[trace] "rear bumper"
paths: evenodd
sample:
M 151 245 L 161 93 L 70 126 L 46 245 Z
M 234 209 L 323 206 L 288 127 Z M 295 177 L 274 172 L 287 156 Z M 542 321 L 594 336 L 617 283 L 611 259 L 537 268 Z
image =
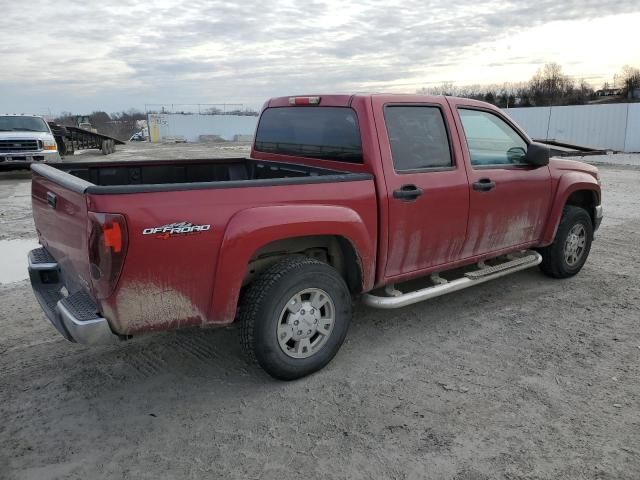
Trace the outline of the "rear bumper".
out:
M 29 252 L 28 257 L 30 281 L 36 298 L 49 320 L 62 336 L 71 341 L 83 344 L 105 344 L 116 343 L 124 338 L 112 332 L 107 320 L 99 315 L 95 304 L 88 294 L 82 291 L 66 295 L 59 266 L 53 257 L 42 247 Z
M 594 217 L 595 221 L 594 226 L 594 231 L 596 231 L 599 227 L 602 221 L 603 217 L 603 209 L 602 205 L 599 205 L 595 207 Z

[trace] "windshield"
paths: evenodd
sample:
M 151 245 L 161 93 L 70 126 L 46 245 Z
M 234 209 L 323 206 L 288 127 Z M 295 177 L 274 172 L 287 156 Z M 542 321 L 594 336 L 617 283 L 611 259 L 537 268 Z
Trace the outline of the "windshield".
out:
M 355 113 L 352 109 L 341 107 L 282 107 L 266 109 L 263 113 L 256 133 L 255 150 L 264 152 L 358 163 L 362 161 L 362 153 L 359 129 Z
M 42 118 L 25 116 L 0 116 L 0 131 L 22 131 L 45 132 L 49 132 L 48 127 Z

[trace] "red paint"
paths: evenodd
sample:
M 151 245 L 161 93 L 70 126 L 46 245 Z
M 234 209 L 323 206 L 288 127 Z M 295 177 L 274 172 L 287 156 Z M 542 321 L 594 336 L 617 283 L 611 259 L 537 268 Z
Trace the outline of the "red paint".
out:
M 493 106 L 471 100 L 413 95 L 324 95 L 318 105 L 304 104 L 310 96 L 298 97 L 293 103 L 301 108 L 352 107 L 356 112 L 361 135 L 364 164 L 355 164 L 251 151 L 252 158 L 319 166 L 346 171 L 372 173 L 374 179 L 354 182 L 177 191 L 111 195 L 89 195 L 85 198 L 34 174 L 33 185 L 33 209 L 37 228 L 43 232 L 42 241 L 78 285 L 86 289 L 90 282 L 87 249 L 88 224 L 86 211 L 124 214 L 129 244 L 120 279 L 112 295 L 98 304 L 116 332 L 128 334 L 200 324 L 226 324 L 234 320 L 242 283 L 249 259 L 259 248 L 276 240 L 311 235 L 336 235 L 345 238 L 355 249 L 362 275 L 362 290 L 472 263 L 485 258 L 528 247 L 546 245 L 552 241 L 567 197 L 577 190 L 591 190 L 601 197 L 594 167 L 575 162 L 553 159 L 548 167 L 473 169 L 457 108 L 464 105 L 489 110 L 512 124 L 502 112 Z M 394 171 L 383 112 L 387 104 L 427 104 L 440 108 L 448 130 L 454 166 L 449 170 L 400 174 Z M 182 235 L 142 235 L 143 229 L 180 221 L 212 225 L 208 231 Z M 425 191 L 415 202 L 403 202 L 393 197 L 393 191 L 406 184 L 415 184 Z M 497 185 L 489 192 L 474 191 L 473 183 L 489 176 Z M 290 96 L 268 100 L 264 108 L 291 107 Z M 54 212 L 47 204 L 47 191 L 57 194 L 58 206 Z M 117 232 L 105 234 L 105 240 L 117 247 Z
M 89 225 L 87 206 L 87 200 L 82 194 L 71 191 L 45 178 L 34 175 L 32 183 L 32 206 L 34 221 L 40 242 L 56 259 L 65 275 L 65 281 L 69 288 L 81 288 L 91 290 L 91 278 L 89 268 L 89 256 L 88 247 Z M 47 202 L 47 193 L 56 194 L 56 207 L 54 210 Z

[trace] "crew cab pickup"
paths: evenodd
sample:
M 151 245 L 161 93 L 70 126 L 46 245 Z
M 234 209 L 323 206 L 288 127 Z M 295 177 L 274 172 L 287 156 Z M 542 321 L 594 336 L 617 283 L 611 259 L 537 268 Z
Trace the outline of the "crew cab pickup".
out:
M 357 95 L 288 96 L 269 100 L 263 107 L 249 159 L 224 159 L 136 161 L 32 165 L 32 205 L 40 247 L 29 254 L 30 279 L 36 296 L 52 324 L 69 340 L 88 344 L 121 341 L 146 332 L 192 326 L 223 326 L 238 320 L 241 340 L 251 358 L 280 380 L 298 378 L 320 369 L 333 358 L 347 334 L 354 297 L 373 308 L 398 308 L 538 265 L 547 276 L 561 278 L 575 275 L 586 261 L 594 234 L 602 219 L 601 192 L 597 168 L 581 163 L 549 157 L 548 148 L 533 142 L 506 114 L 489 104 L 461 98 L 409 95 Z

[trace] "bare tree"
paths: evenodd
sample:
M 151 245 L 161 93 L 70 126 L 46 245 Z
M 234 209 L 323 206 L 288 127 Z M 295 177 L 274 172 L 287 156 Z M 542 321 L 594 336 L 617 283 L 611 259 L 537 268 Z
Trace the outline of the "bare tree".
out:
M 620 72 L 619 76 L 622 80 L 623 88 L 623 94 L 630 98 L 634 89 L 640 88 L 640 69 L 633 67 L 629 65 L 625 65 Z
M 575 83 L 568 75 L 564 74 L 560 65 L 556 63 L 548 63 L 539 69 L 529 82 L 529 86 L 534 103 L 541 106 L 548 105 L 555 105 L 565 103 L 561 101 L 572 96 L 575 87 Z
M 593 95 L 593 89 L 586 81 L 582 80 L 577 84 L 572 78 L 563 73 L 562 67 L 556 63 L 549 63 L 539 69 L 529 82 L 512 83 L 506 82 L 502 84 L 484 85 L 457 86 L 450 82 L 446 82 L 439 86 L 419 89 L 417 93 L 437 95 L 446 94 L 486 101 L 502 108 L 524 106 L 569 105 L 586 103 Z

